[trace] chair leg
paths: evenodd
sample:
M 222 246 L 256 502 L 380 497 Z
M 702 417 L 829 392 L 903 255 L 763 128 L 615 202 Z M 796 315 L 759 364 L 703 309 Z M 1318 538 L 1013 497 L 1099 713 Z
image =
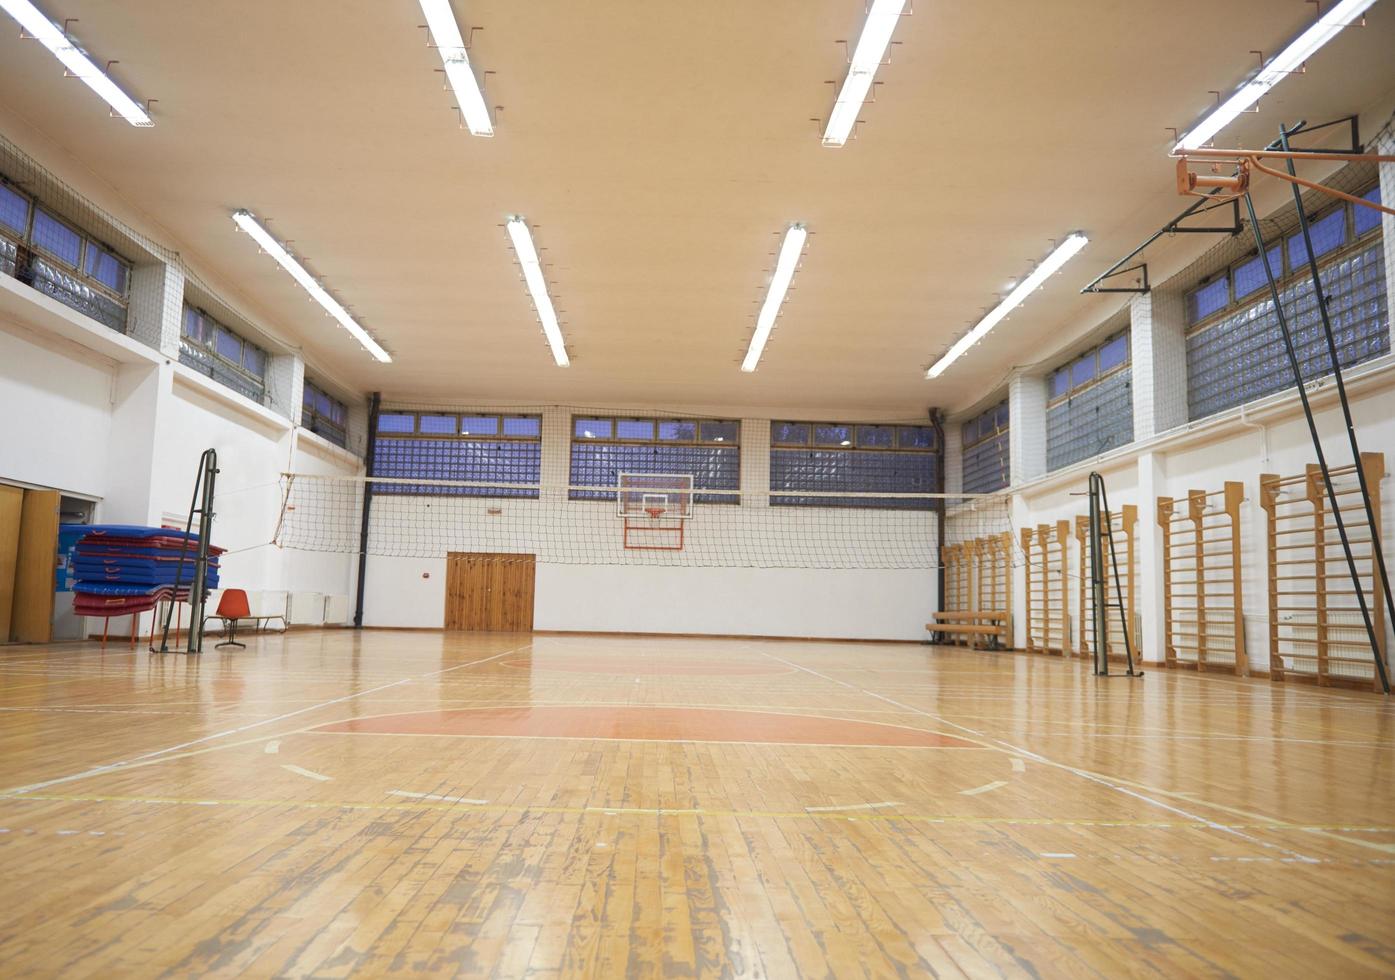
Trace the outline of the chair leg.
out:
M 225 632 L 227 639 L 215 645 L 215 649 L 226 647 L 236 647 L 245 649 L 246 645 L 240 642 L 235 639 L 236 619 L 224 619 Z

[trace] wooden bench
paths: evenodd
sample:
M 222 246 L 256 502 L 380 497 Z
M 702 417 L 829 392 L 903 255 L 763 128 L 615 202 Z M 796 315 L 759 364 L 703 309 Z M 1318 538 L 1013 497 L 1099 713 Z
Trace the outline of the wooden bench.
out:
M 989 637 L 989 649 L 1011 649 L 1010 616 L 1006 611 L 996 610 L 979 611 L 953 611 L 932 613 L 933 622 L 926 624 L 926 629 L 934 636 L 942 637 L 959 635 L 972 638 Z

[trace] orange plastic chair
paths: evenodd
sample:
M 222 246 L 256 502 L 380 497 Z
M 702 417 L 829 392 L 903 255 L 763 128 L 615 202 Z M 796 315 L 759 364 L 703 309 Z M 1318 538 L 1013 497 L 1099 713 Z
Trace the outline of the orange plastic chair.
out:
M 250 618 L 250 607 L 246 591 L 239 589 L 226 589 L 222 591 L 215 615 L 223 621 L 224 631 L 227 639 L 215 645 L 215 649 L 230 646 L 245 648 L 245 644 L 235 640 L 236 623 L 239 619 Z

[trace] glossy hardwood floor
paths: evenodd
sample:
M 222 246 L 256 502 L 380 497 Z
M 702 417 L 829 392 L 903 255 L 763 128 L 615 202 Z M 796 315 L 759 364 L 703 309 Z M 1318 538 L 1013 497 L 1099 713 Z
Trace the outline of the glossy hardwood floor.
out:
M 1094 680 L 1083 663 L 906 645 L 328 631 L 255 638 L 248 650 L 189 658 L 83 645 L 0 648 L 0 974 L 7 976 L 829 976 L 1375 976 L 1395 974 L 1395 706 L 1373 695 L 1152 670 L 1144 680 Z

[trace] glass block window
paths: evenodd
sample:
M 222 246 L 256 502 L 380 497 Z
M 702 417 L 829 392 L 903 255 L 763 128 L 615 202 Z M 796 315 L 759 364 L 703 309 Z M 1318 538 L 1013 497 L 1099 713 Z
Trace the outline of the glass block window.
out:
M 879 494 L 925 494 L 939 491 L 941 456 L 934 429 L 928 426 L 775 421 L 771 428 L 770 473 L 771 505 L 931 510 L 937 501 L 926 499 L 822 496 L 831 493 Z M 790 491 L 817 492 L 820 496 L 798 496 Z
M 373 477 L 409 480 L 455 481 L 480 485 L 471 486 L 404 483 L 376 483 L 373 492 L 381 494 L 486 497 L 538 498 L 541 475 L 541 420 L 539 416 L 467 414 L 436 412 L 381 412 L 374 435 Z
M 1187 340 L 1189 418 L 1197 419 L 1293 386 L 1293 377 L 1265 275 L 1264 262 L 1256 255 L 1242 260 L 1188 297 L 1190 324 Z M 1356 205 L 1342 204 L 1310 220 L 1310 230 L 1340 361 L 1344 368 L 1384 354 L 1390 350 L 1389 315 L 1381 231 L 1377 213 Z M 1301 232 L 1295 231 L 1269 249 L 1268 254 L 1305 382 L 1329 373 L 1330 364 Z M 1224 286 L 1226 301 L 1218 310 L 1195 299 L 1204 290 L 1209 294 Z M 1373 187 L 1360 196 L 1379 202 L 1379 188 Z
M 110 248 L 77 229 L 0 177 L 0 274 L 11 276 L 40 292 L 118 332 L 125 332 L 131 264 Z
M 347 412 L 345 404 L 332 396 L 307 378 L 303 386 L 303 396 L 301 426 L 311 431 L 343 449 L 347 445 Z
M 620 473 L 643 473 L 692 475 L 695 504 L 740 504 L 738 493 L 700 493 L 704 490 L 738 491 L 740 464 L 740 423 L 735 420 L 573 416 L 569 498 L 579 500 L 615 499 Z
M 1053 372 L 1048 379 L 1048 400 L 1046 416 L 1048 470 L 1054 470 L 1129 443 L 1133 438 L 1133 421 L 1129 335 L 1127 331 L 1110 338 Z
M 266 393 L 265 376 L 267 356 L 264 350 L 215 320 L 203 310 L 186 304 L 184 308 L 179 359 L 181 363 L 260 404 L 264 402 Z
M 990 493 L 1010 485 L 1009 412 L 1008 401 L 1004 401 L 961 425 L 963 490 L 967 493 Z

